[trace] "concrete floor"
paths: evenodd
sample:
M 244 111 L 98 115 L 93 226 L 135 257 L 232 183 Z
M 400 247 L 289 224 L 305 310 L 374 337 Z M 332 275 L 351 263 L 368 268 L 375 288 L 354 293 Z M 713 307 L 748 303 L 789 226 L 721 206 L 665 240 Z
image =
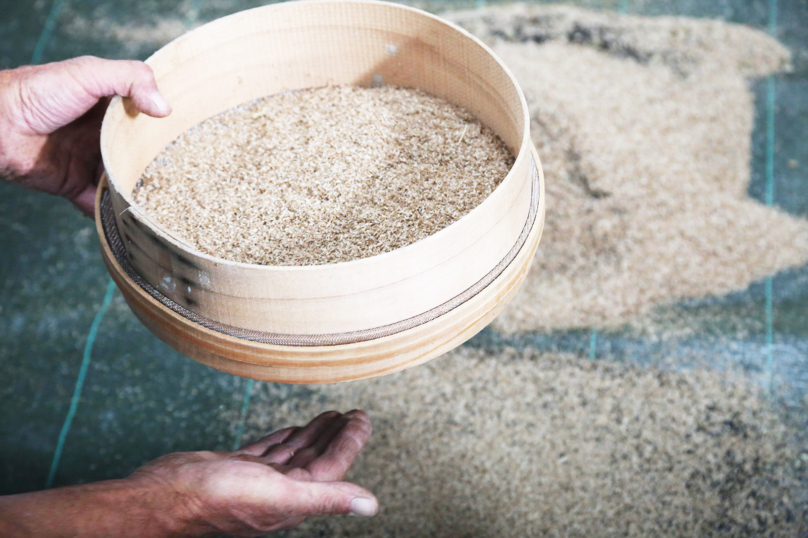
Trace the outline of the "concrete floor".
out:
M 63 451 L 55 469 L 54 485 L 73 484 L 123 476 L 144 462 L 170 451 L 232 448 L 242 425 L 247 381 L 203 367 L 168 348 L 142 327 L 115 290 L 109 309 L 101 319 L 76 413 L 68 431 L 64 428 L 92 324 L 102 304 L 109 278 L 99 256 L 94 225 L 62 200 L 0 183 L 0 416 L 0 495 L 44 488 L 61 432 L 65 431 Z M 769 290 L 763 281 L 745 291 L 721 298 L 689 302 L 676 307 L 679 314 L 700 322 L 698 334 L 662 342 L 645 340 L 626 332 L 599 333 L 587 331 L 525 335 L 508 340 L 488 329 L 466 345 L 489 347 L 505 343 L 569 351 L 602 359 L 648 361 L 650 357 L 681 357 L 701 354 L 719 356 L 723 361 L 740 364 L 766 384 L 768 352 L 773 357 L 772 392 L 787 410 L 808 388 L 808 267 L 776 275 Z M 0 3 L 0 70 L 33 62 L 40 51 L 43 63 L 89 53 L 110 58 L 145 58 L 154 50 L 148 39 L 137 43 L 122 29 L 167 24 L 191 25 L 263 3 L 255 0 L 148 0 L 130 3 L 123 0 L 7 0 Z M 780 0 L 776 36 L 794 51 L 796 71 L 774 80 L 773 203 L 796 215 L 808 214 L 808 0 Z M 768 29 L 771 3 L 767 0 L 586 0 L 577 4 L 642 14 L 671 14 L 715 17 Z M 751 194 L 764 202 L 767 182 L 767 118 L 771 87 L 764 81 L 756 85 L 757 109 Z M 436 11 L 443 8 L 474 7 L 476 0 L 445 3 L 432 0 L 417 5 Z M 767 296 L 773 303 L 773 325 L 765 324 Z

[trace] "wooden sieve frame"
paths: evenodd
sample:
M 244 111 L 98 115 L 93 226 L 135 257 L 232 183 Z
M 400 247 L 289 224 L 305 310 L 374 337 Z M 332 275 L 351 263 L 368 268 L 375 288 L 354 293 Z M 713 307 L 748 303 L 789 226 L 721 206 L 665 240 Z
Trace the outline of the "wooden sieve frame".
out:
M 222 370 L 249 377 L 282 382 L 328 382 L 378 375 L 420 363 L 458 345 L 489 323 L 518 289 L 538 244 L 544 220 L 543 178 L 539 161 L 530 143 L 527 104 L 513 77 L 487 47 L 466 32 L 438 18 L 407 6 L 362 0 L 317 0 L 273 5 L 238 13 L 198 28 L 164 47 L 148 60 L 175 113 L 160 121 L 132 112 L 125 99 L 113 99 L 102 128 L 102 152 L 109 177 L 99 188 L 97 221 L 105 263 L 136 316 L 159 337 L 188 356 Z M 202 120 L 241 103 L 280 91 L 337 83 L 369 86 L 380 82 L 419 88 L 468 108 L 501 137 L 517 156 L 510 173 L 486 200 L 458 222 L 419 242 L 386 254 L 339 264 L 301 267 L 269 267 L 230 262 L 200 253 L 164 230 L 135 205 L 130 193 L 145 167 L 168 142 Z M 129 277 L 114 257 L 100 219 L 102 193 L 107 193 L 129 262 L 138 276 L 178 305 L 216 323 L 247 330 L 298 335 L 345 333 L 366 331 L 421 315 L 467 291 L 499 265 L 519 240 L 524 242 L 510 263 L 493 282 L 457 308 L 418 326 L 368 341 L 322 346 L 284 346 L 253 342 L 203 327 L 163 305 Z M 540 195 L 530 223 L 531 199 L 537 173 Z M 257 44 L 273 52 L 254 54 Z

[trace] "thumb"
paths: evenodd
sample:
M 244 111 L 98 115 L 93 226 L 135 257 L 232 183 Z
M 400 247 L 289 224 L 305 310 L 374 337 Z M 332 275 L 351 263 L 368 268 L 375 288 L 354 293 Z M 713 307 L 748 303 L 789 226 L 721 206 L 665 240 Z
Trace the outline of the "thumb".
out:
M 294 506 L 289 507 L 291 513 L 302 516 L 331 515 L 347 514 L 360 517 L 372 517 L 378 512 L 378 501 L 372 493 L 362 487 L 346 482 L 312 482 L 294 481 L 293 491 L 286 497 Z
M 159 91 L 152 69 L 144 63 L 139 61 L 117 60 L 108 60 L 90 56 L 85 56 L 68 61 L 74 72 L 74 78 L 80 81 L 85 91 L 96 100 L 105 97 L 116 95 L 130 98 L 138 110 L 154 117 L 165 117 L 171 113 L 171 107 Z
M 23 67 L 10 72 L 17 87 L 12 96 L 11 106 L 6 106 L 6 114 L 18 118 L 18 126 L 36 135 L 47 135 L 79 118 L 92 109 L 102 98 L 117 95 L 130 98 L 136 109 L 154 117 L 165 117 L 171 113 L 171 108 L 158 89 L 153 72 L 145 63 L 136 61 L 108 60 L 90 56 L 85 56 L 64 61 L 37 66 Z

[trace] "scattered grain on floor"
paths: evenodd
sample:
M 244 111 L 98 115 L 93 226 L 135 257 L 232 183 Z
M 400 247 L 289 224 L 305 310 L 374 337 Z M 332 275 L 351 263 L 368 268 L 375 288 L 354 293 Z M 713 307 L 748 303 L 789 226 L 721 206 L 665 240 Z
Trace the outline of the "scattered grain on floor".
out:
M 440 231 L 479 205 L 506 176 L 514 159 L 505 144 L 467 111 L 420 91 L 392 87 L 370 88 L 331 86 L 279 94 L 222 113 L 187 131 L 165 149 L 145 171 L 140 185 L 135 191 L 135 200 L 175 235 L 205 253 L 236 262 L 272 265 L 316 265 L 365 258 L 406 246 Z
M 769 36 L 750 28 L 707 19 L 625 17 L 569 7 L 516 5 L 448 15 L 488 42 L 516 75 L 528 99 L 532 119 L 531 132 L 543 164 L 547 183 L 547 217 L 541 246 L 522 291 L 494 324 L 500 331 L 507 332 L 619 325 L 656 305 L 743 289 L 761 277 L 808 262 L 808 222 L 752 200 L 747 194 L 750 179 L 751 139 L 755 110 L 749 79 L 788 69 L 789 52 Z
M 381 536 L 402 537 L 445 536 L 583 536 L 796 536 L 806 532 L 807 493 L 804 488 L 808 453 L 799 450 L 792 431 L 770 410 L 767 400 L 739 374 L 706 370 L 666 371 L 510 348 L 490 353 L 463 347 L 423 366 L 383 378 L 326 386 L 293 387 L 261 383 L 251 406 L 248 430 L 254 438 L 269 429 L 303 423 L 326 409 L 363 408 L 371 415 L 375 431 L 348 478 L 377 493 L 381 506 L 380 515 L 370 520 L 339 518 L 311 520 L 289 536 Z

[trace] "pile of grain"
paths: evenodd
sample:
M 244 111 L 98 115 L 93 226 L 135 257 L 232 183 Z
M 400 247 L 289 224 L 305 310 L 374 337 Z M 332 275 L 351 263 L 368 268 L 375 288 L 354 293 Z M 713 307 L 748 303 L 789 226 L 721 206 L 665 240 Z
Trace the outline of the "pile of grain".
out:
M 391 87 L 369 88 L 330 86 L 273 96 L 224 112 L 187 131 L 165 149 L 146 170 L 134 194 L 136 202 L 181 239 L 207 254 L 238 262 L 275 265 L 314 265 L 347 261 L 376 255 L 409 245 L 452 224 L 481 203 L 507 175 L 514 158 L 503 142 L 467 111 L 419 91 Z
M 374 420 L 374 434 L 348 477 L 377 493 L 382 512 L 372 520 L 342 518 L 311 520 L 292 536 L 516 536 L 796 536 L 808 531 L 805 483 L 808 454 L 799 450 L 789 430 L 752 386 L 730 373 L 700 369 L 684 372 L 650 370 L 607 362 L 508 349 L 492 353 L 462 348 L 423 366 L 380 379 L 306 388 L 260 383 L 249 416 L 249 431 L 254 438 L 269 429 L 300 423 L 327 409 L 364 408 Z
M 742 289 L 761 277 L 808 262 L 808 223 L 757 203 L 746 195 L 750 179 L 750 137 L 754 121 L 754 101 L 747 80 L 787 68 L 788 50 L 760 31 L 718 21 L 677 18 L 624 17 L 567 7 L 517 5 L 449 15 L 451 19 L 487 40 L 515 74 L 527 97 L 532 119 L 531 131 L 544 166 L 547 183 L 547 218 L 540 250 L 522 291 L 495 323 L 504 332 L 617 325 L 659 304 Z

